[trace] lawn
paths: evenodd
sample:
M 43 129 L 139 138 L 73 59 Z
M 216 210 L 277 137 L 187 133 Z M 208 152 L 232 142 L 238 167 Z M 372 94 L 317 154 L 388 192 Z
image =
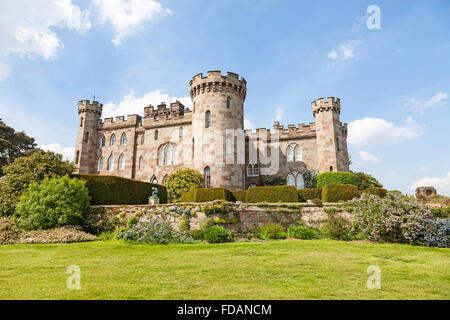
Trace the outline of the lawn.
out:
M 288 240 L 257 243 L 244 242 L 214 245 L 201 244 L 185 245 L 154 245 L 136 244 L 114 241 L 53 245 L 13 245 L 0 247 L 0 299 L 241 299 L 245 300 L 254 299 L 450 299 L 450 251 L 446 249 L 418 247 L 394 244 L 353 243 L 323 240 L 309 241 L 294 241 Z M 81 290 L 69 290 L 66 286 L 66 267 L 77 264 L 81 269 Z M 368 275 L 366 271 L 369 265 L 378 265 L 381 269 L 381 290 L 368 290 L 366 286 Z

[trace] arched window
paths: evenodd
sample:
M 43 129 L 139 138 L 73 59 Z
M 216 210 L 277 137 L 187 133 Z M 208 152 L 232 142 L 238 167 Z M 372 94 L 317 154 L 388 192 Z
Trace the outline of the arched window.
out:
M 211 113 L 208 109 L 208 111 L 206 111 L 205 118 L 205 128 L 209 128 L 211 124 Z
M 158 164 L 159 166 L 163 166 L 164 164 L 164 146 L 160 146 L 160 148 L 158 150 Z
M 172 158 L 173 157 L 172 161 L 173 165 L 178 165 L 178 154 L 177 147 L 175 144 L 173 147 L 173 154 Z
M 118 166 L 119 170 L 124 170 L 125 168 L 125 157 L 123 153 L 122 153 L 119 158 L 119 161 Z
M 106 143 L 106 140 L 104 134 L 101 139 L 100 144 L 101 148 L 105 147 Z
M 247 176 L 250 177 L 252 176 L 253 172 L 253 166 L 252 164 L 248 164 L 247 169 Z
M 297 145 L 295 148 L 295 160 L 296 162 L 301 161 L 302 161 L 302 151 L 301 147 Z
M 127 137 L 126 133 L 123 133 L 121 137 L 121 145 L 126 145 L 127 143 Z
M 231 105 L 231 98 L 229 97 L 228 96 L 227 101 L 226 107 L 229 109 Z
M 139 159 L 139 169 L 142 170 L 144 165 L 144 158 L 141 156 Z
M 253 175 L 255 176 L 259 176 L 260 172 L 259 169 L 259 167 L 256 163 L 253 167 Z
M 173 150 L 171 144 L 167 144 L 165 148 L 165 164 L 168 165 L 172 165 L 172 152 Z
M 206 167 L 204 170 L 204 187 L 207 188 L 211 188 L 211 172 L 209 167 Z
M 86 132 L 85 135 L 85 142 L 86 144 L 89 143 L 89 132 Z
M 110 146 L 115 146 L 116 144 L 116 138 L 115 134 L 112 134 L 111 138 L 110 139 Z
M 111 155 L 110 156 L 108 159 L 107 170 L 109 171 L 113 171 L 114 169 L 114 157 L 115 156 Z
M 231 156 L 232 152 L 232 137 L 231 135 L 227 135 L 226 138 L 226 156 Z
M 304 187 L 304 180 L 303 176 L 300 172 L 296 171 L 293 171 L 289 173 L 287 177 L 287 185 L 290 186 L 294 186 L 298 189 L 303 189 Z
M 82 117 L 80 120 L 80 127 L 83 127 L 84 118 Z
M 101 172 L 103 169 L 104 164 L 104 160 L 102 156 L 101 156 L 98 162 L 98 172 Z
M 330 172 L 333 172 L 333 166 L 330 166 Z
M 292 145 L 288 146 L 286 154 L 287 154 L 287 162 L 293 162 L 294 160 L 294 150 L 292 146 L 290 146 Z
M 158 183 L 157 179 L 155 175 L 153 175 L 150 181 L 152 183 L 157 184 Z
M 157 140 L 158 138 L 158 130 L 155 130 L 154 135 L 154 139 Z
M 166 174 L 163 179 L 162 184 L 165 185 L 166 185 L 168 175 Z
M 183 137 L 183 127 L 180 127 L 179 130 L 179 136 L 180 138 Z
M 144 145 L 145 141 L 145 134 L 143 134 L 141 138 L 141 145 Z

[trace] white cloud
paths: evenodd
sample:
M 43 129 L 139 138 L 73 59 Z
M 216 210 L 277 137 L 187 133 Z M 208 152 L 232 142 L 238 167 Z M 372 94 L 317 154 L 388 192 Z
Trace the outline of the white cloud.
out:
M 423 111 L 441 104 L 441 102 L 449 98 L 449 94 L 444 92 L 439 92 L 428 100 L 412 98 L 407 101 L 406 106 L 411 106 L 414 110 L 419 111 Z
M 244 130 L 253 130 L 254 128 L 254 123 L 248 119 L 244 119 Z
M 74 147 L 63 147 L 59 144 L 58 144 L 54 143 L 56 144 L 51 144 L 44 146 L 43 146 L 40 148 L 46 151 L 52 151 L 56 153 L 61 154 L 63 155 L 64 159 L 71 161 L 73 161 L 74 157 L 75 149 Z
M 16 54 L 21 57 L 25 56 L 32 59 L 36 54 L 46 59 L 56 58 L 58 49 L 63 46 L 60 40 L 54 31 L 54 27 L 76 30 L 83 35 L 91 26 L 89 19 L 89 10 L 82 11 L 78 6 L 72 4 L 71 0 L 15 0 L 13 1 L 0 1 L 0 19 L 1 23 L 0 34 L 0 80 L 5 78 L 10 74 L 9 67 L 3 61 L 9 54 Z
M 435 188 L 436 188 L 437 192 L 442 195 L 450 196 L 450 172 L 446 172 L 448 173 L 443 178 L 435 177 L 426 177 L 412 183 L 409 188 L 414 191 L 417 187 L 422 187 L 431 186 Z
M 376 156 L 366 151 L 358 151 L 358 154 L 364 164 L 374 164 L 379 163 L 380 159 Z
M 115 45 L 119 45 L 123 39 L 132 35 L 139 31 L 145 21 L 155 21 L 164 16 L 173 14 L 169 9 L 164 9 L 160 3 L 154 0 L 93 0 L 93 4 L 97 6 L 99 10 L 99 23 L 111 23 L 116 31 L 112 41 Z
M 425 173 L 429 171 L 429 169 L 425 167 L 420 167 L 416 170 L 421 173 Z
M 340 44 L 337 48 L 333 48 L 331 52 L 328 53 L 328 57 L 334 61 L 351 59 L 356 57 L 355 50 L 356 46 L 360 44 L 360 41 L 355 40 L 351 40 Z
M 158 90 L 154 91 L 151 91 L 145 94 L 141 97 L 135 97 L 134 92 L 132 92 L 124 96 L 121 101 L 117 104 L 113 102 L 108 102 L 104 104 L 103 111 L 103 118 L 119 116 L 125 116 L 134 114 L 138 114 L 142 115 L 145 107 L 149 106 L 150 104 L 155 107 L 162 102 L 166 102 L 167 106 L 169 106 L 169 103 L 178 100 L 186 107 L 191 109 L 192 102 L 190 97 L 180 97 L 182 98 L 171 97 L 162 90 Z
M 349 144 L 358 147 L 366 146 L 377 147 L 389 145 L 397 143 L 402 140 L 416 138 L 422 135 L 425 126 L 416 124 L 411 117 L 407 118 L 403 126 L 394 124 L 383 119 L 367 117 L 366 118 L 349 123 L 348 128 L 348 140 Z

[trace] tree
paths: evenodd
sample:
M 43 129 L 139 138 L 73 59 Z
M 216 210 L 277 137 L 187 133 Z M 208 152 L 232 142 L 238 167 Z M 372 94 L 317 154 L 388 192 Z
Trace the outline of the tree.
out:
M 383 185 L 376 179 L 372 176 L 368 174 L 362 172 L 358 172 L 356 173 L 355 173 L 357 181 L 357 185 L 359 190 L 364 190 L 370 187 L 383 187 Z
M 33 182 L 38 182 L 43 181 L 46 176 L 50 178 L 56 177 L 60 177 L 71 174 L 75 169 L 74 165 L 70 162 L 62 160 L 62 155 L 57 154 L 50 152 L 37 151 L 28 156 L 16 158 L 13 163 L 3 168 L 5 175 L 0 183 L 0 216 L 13 216 L 15 212 L 15 207 L 24 191 Z
M 85 186 L 85 182 L 77 179 L 72 179 L 67 176 L 60 178 L 50 178 L 46 177 L 42 182 L 32 182 L 28 188 L 23 194 L 17 206 L 17 225 L 24 230 L 50 229 L 67 226 L 78 226 L 83 216 L 89 209 L 90 198 L 88 190 Z
M 317 170 L 309 169 L 305 169 L 300 172 L 302 173 L 304 180 L 304 187 L 307 188 L 316 188 L 317 186 L 317 177 L 319 173 Z
M 0 119 L 0 176 L 2 176 L 3 172 L 2 168 L 7 165 L 13 162 L 17 158 L 26 155 L 27 151 L 34 150 L 36 147 L 35 139 L 26 135 L 24 132 L 17 132 L 12 128 L 8 126 Z
M 172 202 L 176 202 L 180 200 L 182 194 L 194 189 L 203 187 L 203 175 L 195 170 L 186 168 L 182 168 L 177 170 L 168 176 L 166 181 L 166 185 L 168 196 L 168 200 Z

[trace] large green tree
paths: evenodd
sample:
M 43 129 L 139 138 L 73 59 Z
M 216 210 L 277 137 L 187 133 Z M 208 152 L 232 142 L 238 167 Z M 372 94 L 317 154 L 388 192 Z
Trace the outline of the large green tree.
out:
M 166 181 L 166 185 L 168 196 L 169 202 L 176 202 L 180 200 L 182 194 L 186 193 L 193 189 L 203 187 L 203 175 L 197 171 L 192 169 L 187 168 L 183 168 L 177 170 L 168 176 Z
M 35 149 L 36 147 L 35 139 L 26 135 L 24 132 L 17 132 L 12 128 L 8 126 L 0 119 L 0 176 L 4 175 L 3 174 L 3 167 L 13 162 L 17 158 L 26 155 L 30 151 Z

